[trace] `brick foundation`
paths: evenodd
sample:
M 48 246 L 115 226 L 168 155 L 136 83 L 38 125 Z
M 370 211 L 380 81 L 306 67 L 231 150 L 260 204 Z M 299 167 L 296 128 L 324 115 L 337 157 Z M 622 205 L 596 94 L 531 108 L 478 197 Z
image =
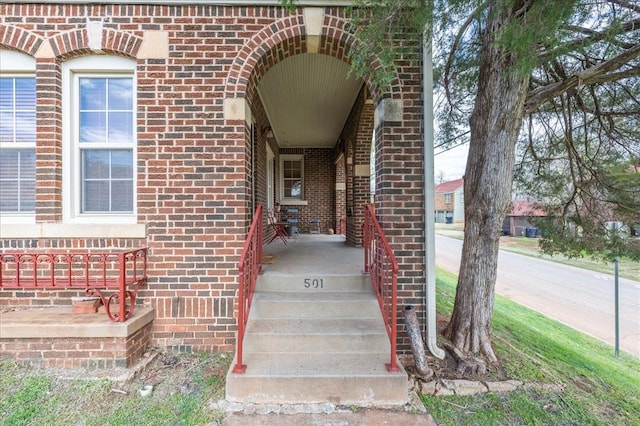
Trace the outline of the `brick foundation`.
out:
M 0 354 L 4 358 L 41 368 L 71 368 L 104 369 L 129 367 L 142 357 L 150 342 L 151 336 L 153 313 L 151 309 L 142 307 L 135 312 L 130 324 L 110 322 L 104 313 L 88 314 L 70 314 L 68 310 L 52 309 L 31 309 L 0 313 Z

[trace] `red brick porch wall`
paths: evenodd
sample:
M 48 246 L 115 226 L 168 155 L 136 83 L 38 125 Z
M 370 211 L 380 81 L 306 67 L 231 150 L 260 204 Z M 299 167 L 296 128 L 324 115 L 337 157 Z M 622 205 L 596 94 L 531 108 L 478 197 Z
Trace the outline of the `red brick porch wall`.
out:
M 71 368 L 104 369 L 129 367 L 142 357 L 148 346 L 151 336 L 152 322 L 127 337 L 52 337 L 30 338 L 4 338 L 0 340 L 0 353 L 2 357 L 12 359 L 18 362 L 41 368 Z

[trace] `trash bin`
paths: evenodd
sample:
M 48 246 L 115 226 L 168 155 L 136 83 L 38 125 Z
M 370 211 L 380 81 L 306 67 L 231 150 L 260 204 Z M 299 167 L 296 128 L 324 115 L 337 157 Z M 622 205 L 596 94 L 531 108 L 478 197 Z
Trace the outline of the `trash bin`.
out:
M 538 232 L 537 228 L 533 227 L 534 228 L 526 228 L 525 233 L 526 237 L 529 238 L 533 238 L 537 237 L 537 232 Z
M 446 217 L 446 224 L 452 224 L 453 222 L 453 217 Z

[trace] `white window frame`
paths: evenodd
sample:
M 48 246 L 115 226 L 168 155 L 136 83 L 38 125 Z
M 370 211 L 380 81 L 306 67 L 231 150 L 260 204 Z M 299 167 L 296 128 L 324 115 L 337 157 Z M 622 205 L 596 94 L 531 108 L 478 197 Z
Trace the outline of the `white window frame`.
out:
M 451 204 L 452 202 L 452 193 L 445 193 L 444 196 L 444 203 L 447 204 Z
M 280 202 L 281 205 L 307 205 L 305 198 L 305 193 L 304 189 L 305 185 L 304 174 L 304 155 L 300 154 L 299 155 L 285 154 L 279 155 L 279 188 L 281 197 Z M 301 194 L 300 198 L 284 197 L 284 161 L 300 161 L 301 165 Z
M 35 58 L 23 53 L 4 49 L 0 49 L 0 76 L 7 77 L 31 77 L 35 78 L 36 64 Z M 35 211 L 26 213 L 15 212 L 2 212 L 0 215 L 0 224 L 24 224 L 35 223 L 36 216 Z M 0 148 L 19 149 L 36 149 L 36 143 L 18 143 L 14 142 L 6 145 L 0 145 Z
M 63 142 L 63 223 L 94 224 L 133 224 L 137 222 L 137 156 L 136 107 L 137 103 L 136 94 L 136 64 L 134 60 L 122 57 L 101 55 L 77 58 L 64 63 L 62 68 Z M 97 77 L 114 78 L 127 76 L 133 78 L 133 126 L 134 132 L 132 144 L 109 144 L 109 149 L 131 149 L 133 160 L 133 211 L 129 213 L 81 213 L 81 153 L 78 134 L 79 82 L 80 77 Z

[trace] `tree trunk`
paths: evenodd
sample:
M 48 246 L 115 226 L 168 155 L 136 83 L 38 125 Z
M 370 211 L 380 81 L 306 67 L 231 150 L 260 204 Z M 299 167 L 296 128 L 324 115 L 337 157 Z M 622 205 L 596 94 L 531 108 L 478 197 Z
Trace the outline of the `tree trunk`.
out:
M 520 2 L 515 1 L 513 7 L 496 10 L 495 4 L 487 13 L 488 19 L 487 26 L 482 36 L 478 89 L 473 112 L 470 119 L 470 145 L 464 181 L 465 220 L 464 239 L 458 284 L 452 317 L 445 333 L 455 347 L 468 355 L 485 358 L 492 363 L 497 361 L 491 343 L 491 323 L 493 308 L 500 232 L 506 212 L 510 204 L 516 144 L 523 116 L 523 107 L 527 91 L 529 78 L 523 73 L 519 73 L 514 65 L 519 58 L 495 43 L 496 32 L 511 19 Z

